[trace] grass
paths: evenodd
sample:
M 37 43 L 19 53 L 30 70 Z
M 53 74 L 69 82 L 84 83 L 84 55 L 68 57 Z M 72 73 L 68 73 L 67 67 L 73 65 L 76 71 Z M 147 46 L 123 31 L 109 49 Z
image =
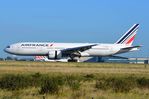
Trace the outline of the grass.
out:
M 4 61 L 0 61 L 0 98 L 5 99 L 10 99 L 14 98 L 21 99 L 58 99 L 110 99 L 147 99 L 149 98 L 149 64 L 146 68 L 143 64 L 131 64 L 97 63 L 62 63 L 40 62 L 30 62 Z
M 34 73 L 38 72 L 43 73 L 92 73 L 112 74 L 118 74 L 116 73 L 123 74 L 121 73 L 126 74 L 149 74 L 149 64 L 145 69 L 144 65 L 140 64 L 129 64 L 131 65 L 125 64 L 118 64 L 110 63 L 112 64 L 106 63 L 73 63 L 58 63 L 40 62 L 26 62 L 8 61 L 1 61 L 0 64 L 0 72 L 1 74 L 8 73 Z

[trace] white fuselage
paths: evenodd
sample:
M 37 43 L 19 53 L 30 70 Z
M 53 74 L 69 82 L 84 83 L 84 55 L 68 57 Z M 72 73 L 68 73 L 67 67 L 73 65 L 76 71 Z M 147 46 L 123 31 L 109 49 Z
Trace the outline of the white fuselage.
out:
M 6 48 L 5 49 L 6 52 L 17 55 L 28 55 L 32 56 L 43 55 L 48 55 L 49 51 L 54 50 L 59 50 L 59 51 L 69 48 L 75 48 L 75 47 L 88 45 L 95 44 L 93 43 L 54 43 L 42 42 L 44 43 L 39 42 L 35 43 L 36 42 L 22 42 L 24 43 L 19 43 L 13 44 L 11 45 Z M 124 53 L 123 52 L 119 52 L 121 48 L 129 47 L 128 45 L 122 44 L 106 44 L 94 43 L 98 45 L 94 46 L 91 48 L 85 51 L 81 52 L 82 56 L 108 56 L 120 53 Z
M 139 27 L 139 24 L 135 24 L 119 39 L 118 40 L 116 43 L 112 44 L 108 44 L 92 43 L 58 43 L 40 42 L 24 42 L 13 44 L 9 46 L 8 45 L 5 49 L 6 52 L 17 55 L 37 56 L 48 56 L 48 59 L 61 59 L 65 57 L 65 58 L 69 57 L 70 58 L 74 61 L 73 59 L 76 57 L 80 57 L 97 56 L 111 56 L 117 54 L 128 52 L 132 51 L 139 50 L 140 46 L 132 46 L 132 44 L 136 35 L 137 31 Z

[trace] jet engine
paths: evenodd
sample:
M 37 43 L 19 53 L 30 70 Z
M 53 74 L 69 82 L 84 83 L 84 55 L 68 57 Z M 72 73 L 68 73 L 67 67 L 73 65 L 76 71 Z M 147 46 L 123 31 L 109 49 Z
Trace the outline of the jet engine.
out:
M 62 58 L 62 52 L 59 50 L 50 50 L 48 54 L 48 58 L 51 59 L 58 59 Z

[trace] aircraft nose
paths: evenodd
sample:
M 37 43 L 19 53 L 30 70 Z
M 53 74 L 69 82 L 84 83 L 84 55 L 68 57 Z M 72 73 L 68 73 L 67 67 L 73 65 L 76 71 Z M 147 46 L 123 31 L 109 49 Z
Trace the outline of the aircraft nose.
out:
M 5 47 L 4 52 L 7 52 L 8 54 L 8 49 L 6 48 Z
M 10 46 L 8 46 L 3 50 L 8 53 L 10 52 Z

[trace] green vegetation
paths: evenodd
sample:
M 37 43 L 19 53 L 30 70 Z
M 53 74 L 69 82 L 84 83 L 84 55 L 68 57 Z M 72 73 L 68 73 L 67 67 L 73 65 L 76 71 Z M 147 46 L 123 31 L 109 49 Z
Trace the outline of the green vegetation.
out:
M 70 99 L 120 99 L 118 98 L 125 99 L 145 99 L 149 98 L 149 70 L 148 66 L 144 69 L 144 65 L 130 64 L 109 64 L 99 63 L 101 64 L 95 63 L 58 63 L 36 62 L 16 62 L 10 61 L 2 62 L 4 61 L 0 62 L 0 98 L 7 99 L 17 98 L 18 99 L 27 99 L 25 98 L 34 99 Z
M 82 96 L 86 97 L 87 92 L 79 92 L 83 89 L 85 91 L 89 89 L 84 87 L 86 87 L 93 88 L 96 92 L 100 91 L 116 93 L 129 93 L 136 89 L 140 90 L 144 90 L 145 88 L 149 93 L 149 77 L 145 77 L 134 75 L 125 76 L 123 75 L 112 75 L 114 76 L 109 75 L 105 75 L 95 74 L 97 75 L 90 74 L 70 75 L 66 74 L 60 75 L 55 75 L 35 73 L 36 74 L 27 74 L 29 75 L 21 74 L 12 74 L 6 75 L 0 78 L 0 89 L 7 91 L 18 92 L 24 90 L 35 88 L 37 90 L 36 95 L 36 96 L 45 95 L 49 96 L 52 95 L 58 96 L 60 97 L 64 95 L 66 90 L 72 91 L 73 98 L 74 97 L 79 98 Z
M 60 89 L 61 89 L 61 87 L 64 83 L 63 79 L 61 78 L 63 77 L 55 77 L 49 78 L 49 77 L 45 79 L 43 83 L 43 85 L 41 85 L 41 88 L 39 93 L 42 94 L 49 94 L 47 93 L 52 94 L 58 94 Z
M 127 77 L 113 77 L 115 76 L 111 77 L 105 78 L 107 77 L 99 79 L 96 81 L 96 87 L 97 89 L 106 90 L 111 89 L 115 92 L 129 92 L 129 91 L 134 89 L 137 88 L 143 87 L 145 86 L 141 84 L 137 81 L 142 81 L 142 77 L 137 77 L 139 78 L 130 76 L 129 77 L 125 76 Z M 145 85 L 149 84 L 147 81 Z M 145 78 L 148 82 L 149 80 L 148 80 Z

